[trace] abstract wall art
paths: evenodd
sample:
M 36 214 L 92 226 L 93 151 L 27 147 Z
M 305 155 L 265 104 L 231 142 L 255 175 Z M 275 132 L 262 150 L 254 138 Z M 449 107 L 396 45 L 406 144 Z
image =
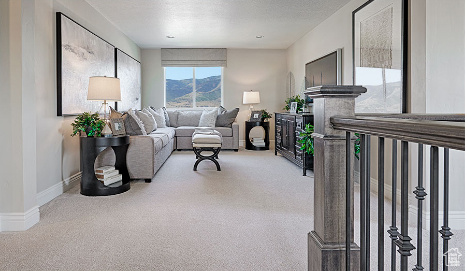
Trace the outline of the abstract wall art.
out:
M 121 89 L 121 101 L 117 102 L 117 109 L 120 111 L 126 111 L 130 109 L 141 109 L 141 63 L 125 53 L 119 49 L 116 49 L 116 76 L 120 79 Z
M 62 13 L 56 12 L 57 27 L 57 115 L 76 115 L 85 112 L 95 112 L 99 110 L 102 102 L 98 101 L 87 101 L 87 92 L 90 76 L 102 76 L 115 77 L 115 47 L 85 28 Z
M 407 9 L 407 0 L 370 0 L 353 12 L 353 49 L 354 85 L 361 85 L 367 88 L 367 92 L 356 98 L 356 113 L 401 113 L 406 112 L 407 62 L 407 34 L 405 30 L 407 23 L 406 15 Z

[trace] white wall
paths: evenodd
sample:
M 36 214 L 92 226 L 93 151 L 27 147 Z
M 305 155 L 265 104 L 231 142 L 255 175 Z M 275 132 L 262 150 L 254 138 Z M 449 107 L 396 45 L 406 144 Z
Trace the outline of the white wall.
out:
M 1 61 L 0 65 L 2 82 L 0 103 L 2 132 L 0 138 L 5 147 L 0 155 L 0 171 L 2 175 L 0 182 L 0 230 L 24 230 L 34 224 L 23 223 L 39 218 L 36 195 L 41 195 L 45 201 L 57 196 L 57 190 L 62 188 L 62 180 L 79 171 L 79 145 L 78 138 L 70 138 L 72 117 L 56 117 L 56 41 L 55 12 L 62 12 L 138 60 L 141 59 L 140 48 L 84 1 L 62 0 L 0 0 L 0 55 Z
M 426 113 L 465 113 L 465 0 L 440 1 L 432 0 L 426 0 Z M 465 193 L 465 152 L 456 151 L 452 151 L 450 159 L 450 210 L 455 211 L 464 211 Z
M 227 66 L 224 70 L 223 84 L 224 92 L 224 107 L 228 109 L 239 107 L 240 111 L 237 120 L 240 126 L 240 140 L 244 140 L 244 121 L 248 119 L 249 105 L 242 105 L 242 99 L 243 91 L 247 91 L 252 90 L 260 92 L 261 99 L 261 103 L 254 106 L 255 109 L 266 109 L 271 113 L 281 111 L 285 97 L 286 59 L 286 55 L 285 50 L 231 49 L 227 49 Z M 142 49 L 142 67 L 143 83 L 142 102 L 143 106 L 151 105 L 157 107 L 162 107 L 164 104 L 164 69 L 161 67 L 160 56 L 161 49 Z M 273 139 L 274 125 L 272 119 L 270 125 L 270 138 Z
M 55 12 L 62 12 L 94 33 L 124 51 L 137 60 L 141 59 L 139 47 L 122 33 L 112 24 L 85 1 L 61 0 L 43 0 L 36 3 L 36 46 L 35 50 L 36 54 L 35 66 L 36 70 L 36 88 L 37 102 L 36 106 L 37 126 L 37 152 L 38 156 L 37 163 L 37 193 L 43 191 L 71 176 L 79 171 L 79 138 L 70 136 L 72 131 L 71 126 L 74 117 L 56 117 L 56 49 Z
M 409 112 L 420 113 L 465 113 L 465 90 L 464 65 L 465 53 L 464 34 L 465 4 L 463 0 L 445 1 L 430 0 L 426 1 L 413 0 L 411 6 L 411 31 L 409 39 L 411 43 L 409 79 Z M 353 84 L 352 53 L 352 12 L 366 0 L 353 0 L 304 36 L 287 49 L 287 67 L 295 76 L 295 93 L 299 93 L 304 84 L 305 64 L 338 48 L 343 48 L 343 84 Z M 463 224 L 464 210 L 465 187 L 464 152 L 451 151 L 450 167 L 451 185 L 450 197 L 451 202 L 450 209 L 453 213 L 457 226 Z M 411 149 L 410 191 L 416 186 L 416 146 Z M 390 173 L 386 171 L 386 183 L 390 185 Z M 376 155 L 377 148 L 375 144 L 372 148 L 372 155 Z M 372 169 L 372 178 L 376 179 L 376 170 Z M 426 163 L 426 174 L 429 170 L 429 159 Z M 425 173 L 425 184 L 429 184 L 426 179 Z M 385 152 L 389 154 L 389 147 Z M 391 156 L 386 156 L 387 161 Z

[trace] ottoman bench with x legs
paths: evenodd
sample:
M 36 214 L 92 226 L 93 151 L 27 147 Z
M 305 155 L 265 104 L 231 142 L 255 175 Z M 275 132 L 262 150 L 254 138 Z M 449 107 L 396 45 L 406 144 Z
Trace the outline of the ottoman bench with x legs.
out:
M 217 158 L 222 146 L 222 136 L 219 132 L 212 129 L 204 128 L 197 128 L 193 134 L 192 137 L 193 150 L 195 154 L 197 159 L 192 170 L 197 171 L 198 166 L 201 161 L 205 160 L 209 160 L 213 162 L 217 167 L 217 171 L 221 171 L 220 165 L 216 159 Z M 212 151 L 212 155 L 207 156 L 202 154 L 203 151 Z

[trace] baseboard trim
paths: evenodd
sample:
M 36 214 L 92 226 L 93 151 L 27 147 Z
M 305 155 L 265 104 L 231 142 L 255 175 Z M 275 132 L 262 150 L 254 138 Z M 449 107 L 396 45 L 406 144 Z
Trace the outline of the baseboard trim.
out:
M 39 206 L 36 206 L 24 213 L 0 213 L 0 232 L 5 231 L 24 231 L 30 228 L 40 221 Z
M 76 185 L 81 179 L 81 172 L 79 172 L 75 174 L 66 179 L 65 179 L 58 183 L 43 191 L 42 191 L 36 195 L 36 200 L 38 205 L 41 206 L 47 203 Z

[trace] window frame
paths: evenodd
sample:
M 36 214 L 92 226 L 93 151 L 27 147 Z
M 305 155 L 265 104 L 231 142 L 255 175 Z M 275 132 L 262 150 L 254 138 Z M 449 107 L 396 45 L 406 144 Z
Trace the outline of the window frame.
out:
M 204 107 L 200 107 L 196 106 L 196 68 L 204 68 L 202 67 L 163 67 L 164 69 L 164 107 L 165 107 L 170 110 L 188 110 L 213 109 L 217 107 L 217 106 Z M 192 94 L 193 99 L 192 103 L 192 107 L 167 107 L 167 99 L 166 68 L 192 68 L 193 70 L 193 90 Z M 221 101 L 220 106 L 224 106 L 224 67 L 220 66 L 214 66 L 220 68 L 221 68 Z

